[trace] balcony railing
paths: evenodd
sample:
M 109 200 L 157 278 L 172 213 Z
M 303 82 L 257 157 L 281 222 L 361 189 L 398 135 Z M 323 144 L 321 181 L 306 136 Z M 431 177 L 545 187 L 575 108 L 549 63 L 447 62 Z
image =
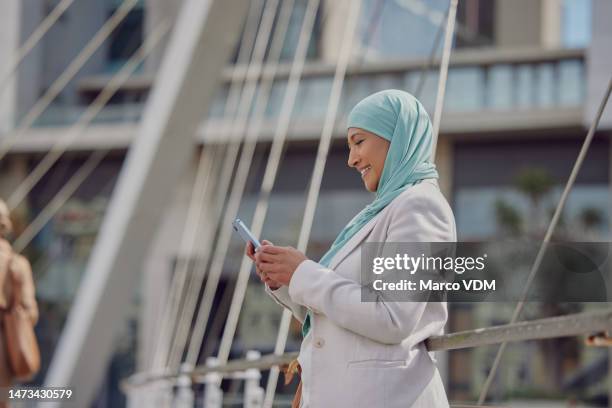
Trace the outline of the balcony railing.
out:
M 529 110 L 552 110 L 562 108 L 581 107 L 585 99 L 586 74 L 583 50 L 492 50 L 457 51 L 451 60 L 445 104 L 445 113 L 460 113 L 499 112 Z M 349 67 L 340 109 L 340 114 L 345 114 L 360 100 L 371 93 L 388 88 L 397 88 L 415 92 L 422 78 L 425 61 L 392 61 L 358 64 Z M 334 71 L 334 65 L 316 62 L 306 65 L 299 88 L 294 114 L 297 119 L 322 120 L 325 114 Z M 143 108 L 141 104 L 108 105 L 93 123 L 126 123 L 139 121 Z M 79 106 L 67 107 L 51 107 L 37 122 L 36 126 L 64 126 L 75 122 L 84 108 Z M 272 88 L 272 93 L 266 112 L 266 119 L 274 120 L 279 114 L 287 81 L 290 65 L 282 65 L 278 72 Z M 438 78 L 437 61 L 425 74 L 423 89 L 420 98 L 429 112 L 433 109 Z M 229 86 L 229 71 L 224 71 L 225 83 L 214 100 L 209 113 L 211 119 L 221 119 Z M 264 67 L 263 75 L 270 75 Z M 137 77 L 134 81 L 143 81 Z
M 77 122 L 88 106 L 77 105 L 51 105 L 37 120 L 33 125 L 37 127 L 47 127 L 66 126 Z M 92 121 L 93 124 L 130 123 L 134 123 L 140 120 L 144 107 L 144 103 L 132 103 L 128 104 L 115 104 L 106 106 Z

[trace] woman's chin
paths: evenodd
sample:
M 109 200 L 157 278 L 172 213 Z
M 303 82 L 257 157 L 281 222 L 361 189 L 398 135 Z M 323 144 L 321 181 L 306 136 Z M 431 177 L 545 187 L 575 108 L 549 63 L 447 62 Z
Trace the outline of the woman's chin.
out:
M 376 192 L 376 186 L 372 186 L 370 183 L 366 182 L 364 182 L 364 185 L 367 191 L 372 193 Z
M 378 181 L 377 179 L 376 181 L 374 176 L 373 178 L 369 171 L 362 179 L 364 183 L 364 186 L 368 192 L 375 193 L 377 189 L 378 185 Z

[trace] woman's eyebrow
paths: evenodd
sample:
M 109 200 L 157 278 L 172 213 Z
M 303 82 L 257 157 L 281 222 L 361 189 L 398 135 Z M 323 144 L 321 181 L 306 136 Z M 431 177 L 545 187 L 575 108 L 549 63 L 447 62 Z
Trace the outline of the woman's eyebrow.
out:
M 354 136 L 354 134 L 353 134 L 349 136 L 347 141 L 346 143 L 347 147 L 350 147 L 350 143 L 352 140 Z
M 350 145 L 349 141 L 351 141 L 353 141 L 354 138 L 359 135 L 363 135 L 363 133 L 361 132 L 357 132 L 353 133 L 353 134 L 349 136 L 349 140 L 347 142 L 347 146 L 351 146 Z

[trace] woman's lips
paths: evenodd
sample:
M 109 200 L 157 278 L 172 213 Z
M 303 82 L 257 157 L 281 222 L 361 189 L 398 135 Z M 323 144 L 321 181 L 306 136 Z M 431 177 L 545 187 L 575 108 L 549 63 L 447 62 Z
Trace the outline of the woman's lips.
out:
M 362 179 L 365 175 L 366 174 L 371 170 L 371 166 L 368 166 L 362 170 L 361 170 L 360 174 L 361 172 L 361 174 Z

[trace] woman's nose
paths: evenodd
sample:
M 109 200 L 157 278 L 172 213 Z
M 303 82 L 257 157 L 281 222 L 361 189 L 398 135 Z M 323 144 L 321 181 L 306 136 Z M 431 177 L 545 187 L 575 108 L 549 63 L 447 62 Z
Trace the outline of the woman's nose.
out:
M 349 167 L 355 167 L 359 161 L 357 154 L 355 154 L 353 150 L 350 150 L 348 159 L 347 163 Z

